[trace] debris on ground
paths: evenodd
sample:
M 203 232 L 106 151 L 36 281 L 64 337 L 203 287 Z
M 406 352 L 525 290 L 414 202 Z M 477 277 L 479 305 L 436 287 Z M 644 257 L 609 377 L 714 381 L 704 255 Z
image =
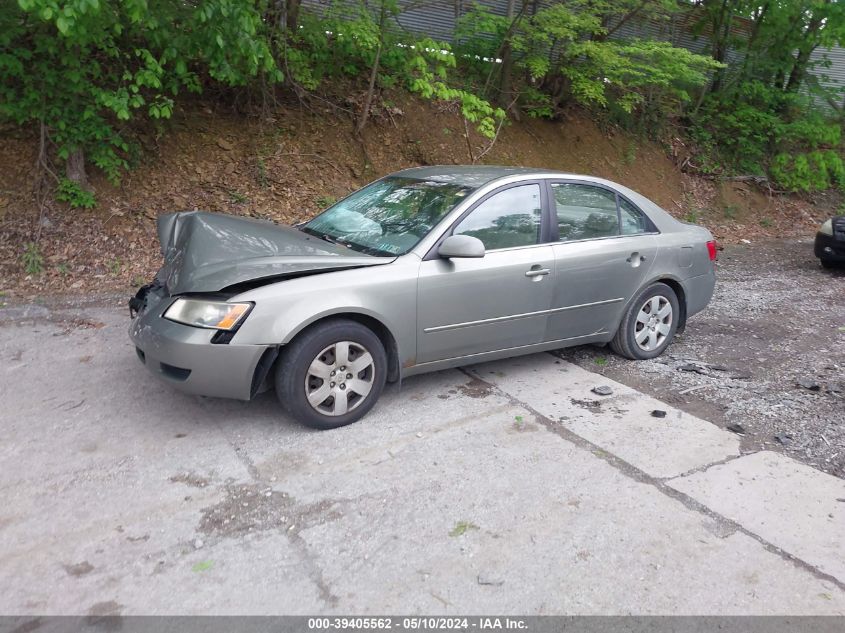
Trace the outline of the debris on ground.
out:
M 693 372 L 702 375 L 706 375 L 707 373 L 706 369 L 698 364 L 690 363 L 686 363 L 678 367 L 678 371 L 689 372 Z
M 591 392 L 601 396 L 607 396 L 612 395 L 613 391 L 610 386 L 602 385 L 591 388 Z
M 732 432 L 737 434 L 742 435 L 746 434 L 746 431 L 742 425 L 733 423 L 726 426 L 726 429 Z
M 504 584 L 504 579 L 499 578 L 491 576 L 487 576 L 480 573 L 477 577 L 477 581 L 479 585 L 492 586 L 500 586 Z
M 814 392 L 817 392 L 821 390 L 820 384 L 816 381 L 810 378 L 804 378 L 798 379 L 798 385 L 803 388 L 807 389 Z
M 668 413 L 664 410 L 654 410 L 651 412 L 651 416 L 657 418 L 665 418 L 667 414 Z

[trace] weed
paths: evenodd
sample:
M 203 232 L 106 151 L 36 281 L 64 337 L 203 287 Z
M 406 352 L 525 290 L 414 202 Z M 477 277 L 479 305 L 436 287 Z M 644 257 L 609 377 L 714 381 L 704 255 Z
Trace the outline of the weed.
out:
M 205 560 L 206 561 L 201 561 L 193 565 L 192 571 L 197 572 L 203 572 L 211 569 L 214 565 L 213 561 Z
M 737 205 L 728 205 L 724 207 L 723 211 L 725 218 L 732 219 L 736 217 L 738 209 Z
M 769 218 L 762 218 L 759 223 L 761 227 L 766 228 L 771 228 L 773 225 L 773 221 Z
M 248 202 L 248 198 L 243 194 L 234 190 L 229 192 L 231 202 L 241 204 Z
M 135 275 L 132 279 L 132 285 L 138 287 L 142 286 L 146 284 L 146 280 L 143 276 L 139 275 Z
M 687 222 L 694 224 L 698 223 L 699 217 L 697 210 L 689 210 L 685 215 L 683 219 Z
M 42 273 L 44 269 L 44 260 L 38 245 L 34 242 L 28 242 L 24 244 L 24 249 L 22 257 L 22 261 L 26 273 L 32 275 L 38 275 Z
M 316 199 L 316 203 L 320 209 L 325 209 L 335 204 L 338 200 L 334 197 L 329 195 L 323 195 L 325 196 L 320 196 Z
M 607 365 L 607 358 L 603 357 L 599 356 L 601 357 L 597 357 L 594 359 L 594 363 L 599 366 L 603 366 Z
M 96 206 L 96 201 L 93 193 L 84 189 L 77 183 L 66 178 L 61 178 L 55 196 L 57 200 L 69 203 L 72 208 L 92 208 Z
M 454 528 L 449 532 L 449 536 L 454 537 L 458 537 L 464 534 L 469 530 L 477 530 L 480 528 L 478 526 L 470 522 L 464 521 L 460 521 L 456 523 Z
M 66 277 L 69 273 L 70 272 L 69 267 L 67 263 L 61 263 L 57 265 L 57 270 L 59 274 L 63 277 Z
M 444 127 L 442 131 L 444 135 L 448 136 L 452 134 L 452 132 L 450 128 L 446 127 Z
M 266 163 L 263 158 L 259 158 L 257 162 L 257 178 L 259 185 L 263 188 L 267 188 L 269 183 L 268 180 L 268 174 L 267 170 Z
M 627 147 L 624 154 L 624 160 L 625 164 L 630 166 L 636 161 L 638 149 L 636 144 L 634 142 L 630 142 Z
M 524 429 L 525 423 L 523 416 L 519 415 L 515 415 L 515 421 L 514 426 L 517 430 L 521 430 L 520 431 Z
M 111 274 L 116 275 L 121 272 L 122 264 L 121 260 L 119 258 L 115 258 L 108 263 L 107 266 L 108 269 Z

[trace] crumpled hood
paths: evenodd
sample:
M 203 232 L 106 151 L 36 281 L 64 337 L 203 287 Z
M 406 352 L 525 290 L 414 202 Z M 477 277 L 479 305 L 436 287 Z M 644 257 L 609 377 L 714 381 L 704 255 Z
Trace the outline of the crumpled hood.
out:
M 258 280 L 279 278 L 313 272 L 385 264 L 396 259 L 391 257 L 376 257 L 362 254 L 343 246 L 330 243 L 292 228 L 282 226 L 266 221 L 213 213 L 194 211 L 169 214 L 158 217 L 157 231 L 165 264 L 156 276 L 172 295 L 190 292 L 216 292 L 236 284 Z

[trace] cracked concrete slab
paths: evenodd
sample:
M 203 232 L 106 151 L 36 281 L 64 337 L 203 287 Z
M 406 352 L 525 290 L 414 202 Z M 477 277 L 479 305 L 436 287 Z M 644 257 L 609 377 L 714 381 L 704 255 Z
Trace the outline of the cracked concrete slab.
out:
M 739 441 L 736 435 L 618 383 L 546 354 L 541 354 L 472 366 L 471 371 L 513 397 L 528 403 L 541 414 L 653 477 L 664 478 L 676 476 L 721 460 L 739 455 Z M 591 390 L 600 386 L 609 386 L 612 393 L 607 396 L 597 395 Z M 653 410 L 666 411 L 665 417 L 659 418 L 650 415 Z
M 752 454 L 667 483 L 671 486 L 737 523 L 788 553 L 845 583 L 845 481 L 773 452 L 766 451 Z
M 192 397 L 173 392 L 142 370 L 126 337 L 126 318 L 114 309 L 90 313 L 103 327 L 69 329 L 43 322 L 0 325 L 0 358 L 4 367 L 20 366 L 4 374 L 0 415 L 0 612 L 7 614 L 285 614 L 357 613 L 670 614 L 845 614 L 845 589 L 806 562 L 790 560 L 751 528 L 746 532 L 707 507 L 688 502 L 656 476 L 687 471 L 703 457 L 665 458 L 642 449 L 633 454 L 598 431 L 631 432 L 611 411 L 607 430 L 595 421 L 571 427 L 546 419 L 557 410 L 537 392 L 499 387 L 508 375 L 482 379 L 454 370 L 414 378 L 388 389 L 379 405 L 360 423 L 330 432 L 311 431 L 282 416 L 272 392 L 249 403 Z M 549 355 L 522 358 L 522 375 L 537 374 L 566 401 L 587 399 L 588 376 L 570 382 Z M 689 419 L 672 426 L 654 426 L 641 431 L 668 451 L 677 446 Z M 718 459 L 735 449 L 721 437 L 689 430 L 691 443 L 701 442 L 706 459 Z M 614 385 L 616 404 L 600 406 L 632 409 L 632 395 Z M 807 540 L 831 537 L 808 533 Z

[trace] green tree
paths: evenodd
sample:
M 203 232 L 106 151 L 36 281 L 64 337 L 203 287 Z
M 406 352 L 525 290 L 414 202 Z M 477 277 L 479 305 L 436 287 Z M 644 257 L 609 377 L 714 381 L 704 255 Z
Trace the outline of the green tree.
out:
M 262 72 L 275 82 L 281 77 L 264 36 L 265 26 L 261 18 L 261 3 L 250 0 L 207 0 L 197 5 L 169 0 L 0 0 L 0 116 L 21 125 L 37 125 L 41 131 L 41 162 L 45 167 L 47 143 L 54 143 L 59 157 L 66 161 L 66 177 L 84 186 L 87 182 L 86 161 L 97 165 L 114 181 L 127 166 L 132 121 L 169 118 L 173 110 L 175 97 L 183 90 L 200 91 L 205 76 L 227 85 L 243 85 Z

